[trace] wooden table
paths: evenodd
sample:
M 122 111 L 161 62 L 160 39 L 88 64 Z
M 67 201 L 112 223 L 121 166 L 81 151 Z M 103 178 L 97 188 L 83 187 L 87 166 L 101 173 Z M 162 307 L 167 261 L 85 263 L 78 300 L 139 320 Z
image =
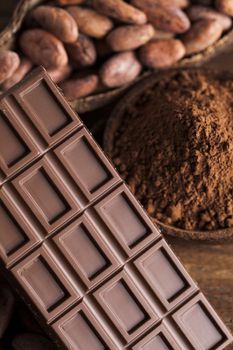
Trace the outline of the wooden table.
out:
M 182 261 L 191 275 L 197 282 L 205 294 L 232 332 L 233 332 L 233 242 L 216 243 L 194 242 L 180 240 L 168 237 L 168 241 Z M 227 52 L 220 56 L 208 65 L 226 69 L 231 69 L 233 72 L 233 52 Z M 1 22 L 1 17 L 6 18 L 10 11 L 9 8 L 18 1 L 14 0 L 8 0 L 6 1 L 0 2 L 0 24 Z M 233 350 L 233 344 L 227 348 Z

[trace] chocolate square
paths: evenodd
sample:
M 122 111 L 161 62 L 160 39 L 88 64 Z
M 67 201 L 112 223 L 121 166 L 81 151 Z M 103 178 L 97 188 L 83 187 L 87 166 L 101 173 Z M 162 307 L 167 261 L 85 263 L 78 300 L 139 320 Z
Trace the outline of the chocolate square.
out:
M 67 272 L 64 265 L 58 263 L 54 257 L 46 248 L 42 246 L 11 269 L 11 272 L 19 284 L 31 301 L 45 318 L 47 323 L 49 323 L 69 306 L 81 298 L 79 290 L 75 285 L 72 279 Z

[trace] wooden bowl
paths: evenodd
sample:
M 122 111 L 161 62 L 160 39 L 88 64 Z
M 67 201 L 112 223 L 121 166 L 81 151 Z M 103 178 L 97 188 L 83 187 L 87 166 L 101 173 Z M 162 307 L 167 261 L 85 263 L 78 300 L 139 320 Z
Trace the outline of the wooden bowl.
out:
M 28 12 L 32 8 L 45 2 L 45 0 L 20 0 L 15 10 L 9 23 L 0 34 L 0 50 L 11 49 L 15 50 L 17 43 L 17 33 L 21 30 L 23 21 Z M 150 70 L 144 70 L 139 78 L 131 83 L 121 87 L 120 88 L 110 89 L 103 92 L 91 95 L 87 97 L 78 99 L 70 103 L 78 112 L 82 113 L 96 109 L 115 101 L 121 96 L 136 82 L 142 79 L 146 75 L 155 74 Z M 174 65 L 173 68 L 177 68 L 194 66 L 198 66 L 205 62 L 224 49 L 233 43 L 233 30 L 231 30 L 224 35 L 213 45 L 209 47 L 201 53 L 183 59 Z
M 155 74 L 141 81 L 140 83 L 135 85 L 119 102 L 114 109 L 107 122 L 104 133 L 103 144 L 105 152 L 111 157 L 111 153 L 114 146 L 114 139 L 117 131 L 121 123 L 124 116 L 125 108 L 130 105 L 133 105 L 135 101 L 138 101 L 140 94 L 147 89 L 154 85 L 157 81 L 166 76 L 172 75 L 174 72 L 179 71 L 176 69 L 172 69 L 165 72 L 160 72 L 159 74 Z M 159 227 L 162 233 L 176 237 L 185 239 L 200 240 L 214 240 L 214 241 L 233 238 L 233 227 L 229 228 L 209 231 L 204 231 L 188 230 L 182 229 L 169 225 L 163 223 L 155 218 L 151 217 L 152 221 Z M 233 73 L 221 73 L 221 75 L 226 74 L 233 79 Z

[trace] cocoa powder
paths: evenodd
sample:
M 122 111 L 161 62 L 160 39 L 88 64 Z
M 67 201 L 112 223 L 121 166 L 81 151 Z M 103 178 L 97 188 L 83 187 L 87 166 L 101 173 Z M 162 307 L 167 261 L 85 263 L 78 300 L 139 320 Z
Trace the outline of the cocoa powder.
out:
M 203 71 L 194 70 L 190 71 L 175 72 L 155 84 L 140 95 L 135 97 L 134 102 L 125 107 L 121 125 L 117 131 L 112 149 L 111 156 L 115 164 L 128 183 L 133 192 L 145 207 L 150 215 L 164 223 L 188 230 L 211 230 L 233 226 L 233 105 L 232 101 L 233 81 L 225 75 L 219 75 Z

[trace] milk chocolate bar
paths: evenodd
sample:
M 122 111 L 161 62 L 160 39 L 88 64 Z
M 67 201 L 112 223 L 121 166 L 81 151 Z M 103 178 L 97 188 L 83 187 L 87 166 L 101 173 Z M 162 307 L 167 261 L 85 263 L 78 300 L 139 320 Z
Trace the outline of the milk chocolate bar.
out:
M 78 117 L 52 82 L 44 69 L 39 68 L 23 81 L 11 89 L 1 97 L 0 108 L 0 228 L 0 256 L 2 269 L 59 348 L 78 350 L 122 349 L 140 350 L 221 350 L 232 342 L 232 336 L 149 218 Z

